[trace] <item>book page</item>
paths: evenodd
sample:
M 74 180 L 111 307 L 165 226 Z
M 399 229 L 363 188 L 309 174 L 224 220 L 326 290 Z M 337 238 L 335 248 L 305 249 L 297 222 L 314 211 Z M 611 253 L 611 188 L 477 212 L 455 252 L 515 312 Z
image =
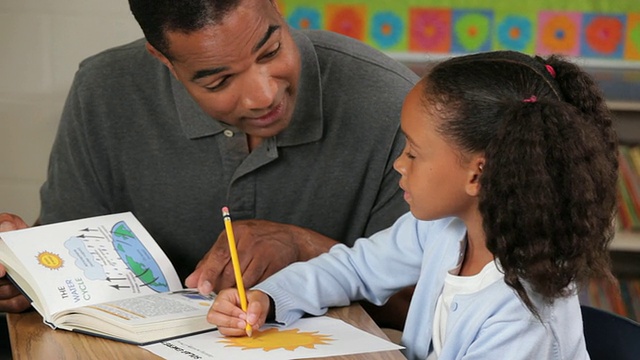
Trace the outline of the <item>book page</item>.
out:
M 197 289 L 185 289 L 173 292 L 158 293 L 140 296 L 87 306 L 63 312 L 60 318 L 59 328 L 77 331 L 133 343 L 145 343 L 212 330 L 217 327 L 207 322 L 206 315 L 215 298 L 215 294 L 205 295 L 199 294 Z
M 158 328 L 167 327 L 170 323 L 174 325 L 180 322 L 193 322 L 192 318 L 199 318 L 206 325 L 206 316 L 215 298 L 215 294 L 205 295 L 199 294 L 197 289 L 186 289 L 173 292 L 161 293 L 146 295 L 133 298 L 123 299 L 88 306 L 76 309 L 74 312 L 95 317 L 115 325 L 120 329 L 125 329 L 131 331 L 146 331 Z M 75 325 L 85 321 L 79 316 L 77 321 L 70 323 L 70 325 Z M 205 327 L 214 328 L 213 324 L 209 324 Z M 96 327 L 90 324 L 91 328 Z
M 148 294 L 178 290 L 183 288 L 179 278 L 168 258 L 149 234 L 131 213 L 121 213 L 34 227 L 25 229 L 7 232 L 0 235 L 5 244 L 21 262 L 20 264 L 7 264 L 9 276 L 12 270 L 20 273 L 21 277 L 30 282 L 29 286 L 35 290 L 36 294 L 26 294 L 34 301 L 34 307 L 45 317 L 45 321 L 52 321 L 51 315 L 62 310 Z

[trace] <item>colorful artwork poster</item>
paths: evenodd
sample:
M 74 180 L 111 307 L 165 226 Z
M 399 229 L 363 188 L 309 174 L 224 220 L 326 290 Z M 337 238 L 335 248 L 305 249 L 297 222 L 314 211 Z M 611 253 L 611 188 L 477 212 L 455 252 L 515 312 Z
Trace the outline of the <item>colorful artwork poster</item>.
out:
M 299 6 L 294 8 L 287 18 L 287 21 L 290 26 L 295 29 L 302 30 L 312 29 L 317 30 L 323 28 L 323 11 L 317 7 L 311 6 Z
M 598 58 L 614 58 L 621 59 L 623 54 L 624 37 L 624 30 L 626 29 L 625 16 L 621 15 L 608 15 L 590 13 L 592 14 L 583 14 L 583 28 L 581 32 L 581 55 L 585 57 Z
M 468 53 L 486 51 L 491 50 L 491 35 L 493 31 L 493 12 L 490 10 L 454 10 L 452 15 L 453 27 L 453 36 L 451 49 L 453 53 Z
M 359 40 L 364 41 L 366 36 L 367 14 L 365 5 L 346 5 L 331 4 L 326 5 L 325 12 L 326 17 L 325 22 L 325 26 L 327 30 L 342 34 Z
M 580 51 L 580 31 L 582 20 L 582 14 L 577 12 L 553 12 L 543 11 L 538 14 L 538 27 L 536 53 L 541 54 L 549 54 L 560 53 L 565 55 L 578 56 Z
M 535 47 L 536 17 L 537 16 L 523 13 L 503 12 L 496 12 L 495 17 L 495 29 L 493 33 L 493 50 L 513 50 L 528 53 L 533 53 Z
M 385 51 L 401 51 L 406 48 L 406 30 L 407 20 L 403 13 L 386 8 L 375 9 L 371 8 L 369 34 L 368 39 L 373 46 Z
M 431 53 L 435 54 L 464 53 L 492 50 L 514 50 L 532 54 L 560 54 L 578 57 L 620 60 L 640 60 L 640 0 L 605 2 L 594 0 L 540 0 L 536 2 L 520 2 L 509 0 L 485 1 L 480 0 L 275 0 L 292 29 L 323 29 L 333 31 L 360 40 L 387 53 Z
M 447 53 L 451 52 L 452 26 L 452 11 L 448 9 L 426 8 L 417 7 L 409 9 L 409 50 L 415 52 Z
M 632 60 L 640 60 L 640 13 L 630 13 L 627 17 L 627 24 L 625 44 L 625 51 L 624 58 Z

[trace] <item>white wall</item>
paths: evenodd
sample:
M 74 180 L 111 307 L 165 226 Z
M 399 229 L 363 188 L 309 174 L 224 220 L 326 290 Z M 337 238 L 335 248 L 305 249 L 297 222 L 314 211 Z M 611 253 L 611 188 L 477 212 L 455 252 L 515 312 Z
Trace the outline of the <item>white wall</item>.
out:
M 0 212 L 10 212 L 20 215 L 29 225 L 36 220 L 39 210 L 39 188 L 45 177 L 49 153 L 66 96 L 79 62 L 86 57 L 107 48 L 142 37 L 142 33 L 130 12 L 127 0 L 0 0 Z

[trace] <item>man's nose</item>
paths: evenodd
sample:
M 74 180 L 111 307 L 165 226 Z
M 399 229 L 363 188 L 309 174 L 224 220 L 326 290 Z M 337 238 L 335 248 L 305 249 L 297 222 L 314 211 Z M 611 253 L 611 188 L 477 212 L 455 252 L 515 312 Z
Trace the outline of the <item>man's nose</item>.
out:
M 278 85 L 276 81 L 269 73 L 266 69 L 255 69 L 246 79 L 243 88 L 243 93 L 241 94 L 243 106 L 247 109 L 252 110 L 259 110 L 266 109 L 274 105 L 278 90 Z

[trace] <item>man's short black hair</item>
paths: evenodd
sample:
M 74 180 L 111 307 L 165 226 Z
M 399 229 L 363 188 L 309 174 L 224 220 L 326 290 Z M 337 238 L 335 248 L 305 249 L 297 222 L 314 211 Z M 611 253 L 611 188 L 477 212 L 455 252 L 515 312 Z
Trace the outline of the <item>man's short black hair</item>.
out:
M 129 0 L 130 10 L 139 24 L 148 42 L 156 49 L 169 58 L 169 51 L 170 45 L 165 35 L 169 31 L 174 31 L 186 33 L 190 33 L 201 29 L 208 25 L 216 24 L 231 11 L 237 7 L 241 0 Z

